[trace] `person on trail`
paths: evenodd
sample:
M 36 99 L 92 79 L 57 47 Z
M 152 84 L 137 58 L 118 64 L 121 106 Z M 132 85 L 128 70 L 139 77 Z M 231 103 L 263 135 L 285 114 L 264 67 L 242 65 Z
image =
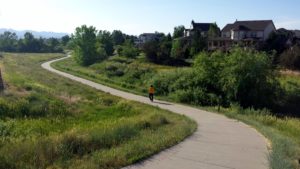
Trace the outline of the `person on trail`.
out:
M 154 88 L 152 84 L 149 89 L 149 98 L 151 101 L 152 102 L 153 102 L 154 96 Z

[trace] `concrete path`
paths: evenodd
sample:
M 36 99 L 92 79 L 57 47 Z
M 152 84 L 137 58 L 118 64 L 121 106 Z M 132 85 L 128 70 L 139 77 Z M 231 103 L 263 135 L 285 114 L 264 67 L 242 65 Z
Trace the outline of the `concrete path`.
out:
M 61 58 L 42 64 L 42 67 L 50 71 L 65 77 L 92 87 L 105 92 L 127 99 L 136 101 L 166 109 L 176 113 L 183 114 L 195 120 L 198 124 L 198 129 L 193 135 L 186 139 L 181 143 L 154 156 L 140 163 L 124 168 L 125 169 L 265 169 L 269 168 L 268 159 L 267 141 L 263 136 L 254 129 L 240 122 L 228 118 L 222 115 L 217 114 L 178 104 L 156 100 L 155 102 L 151 103 L 148 98 L 107 87 L 97 83 L 78 77 L 53 69 L 49 64 L 66 58 Z

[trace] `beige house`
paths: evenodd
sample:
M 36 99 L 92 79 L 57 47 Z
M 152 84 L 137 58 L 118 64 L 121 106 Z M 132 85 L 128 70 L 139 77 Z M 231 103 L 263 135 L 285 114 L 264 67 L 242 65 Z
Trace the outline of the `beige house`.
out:
M 222 29 L 220 38 L 215 38 L 209 39 L 208 44 L 208 49 L 211 50 L 221 49 L 222 50 L 229 50 L 230 47 L 235 44 L 239 44 L 243 46 L 256 46 L 261 42 L 266 41 L 271 33 L 276 30 L 275 26 L 272 20 L 255 20 L 251 21 L 236 21 L 236 22 L 232 24 L 228 24 Z

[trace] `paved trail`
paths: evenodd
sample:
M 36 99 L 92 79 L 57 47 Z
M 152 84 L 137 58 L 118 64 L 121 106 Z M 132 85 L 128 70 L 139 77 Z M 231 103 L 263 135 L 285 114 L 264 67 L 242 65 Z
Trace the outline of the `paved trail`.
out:
M 50 71 L 65 77 L 92 87 L 123 98 L 136 101 L 166 109 L 176 113 L 183 114 L 195 120 L 198 124 L 198 129 L 192 136 L 186 139 L 181 143 L 154 156 L 140 163 L 124 168 L 125 169 L 267 169 L 269 165 L 267 160 L 268 152 L 266 139 L 254 129 L 242 123 L 218 114 L 212 113 L 187 106 L 163 101 L 156 100 L 155 102 L 151 103 L 148 98 L 118 90 L 75 76 L 53 69 L 49 64 L 66 58 L 61 58 L 42 64 L 42 67 Z

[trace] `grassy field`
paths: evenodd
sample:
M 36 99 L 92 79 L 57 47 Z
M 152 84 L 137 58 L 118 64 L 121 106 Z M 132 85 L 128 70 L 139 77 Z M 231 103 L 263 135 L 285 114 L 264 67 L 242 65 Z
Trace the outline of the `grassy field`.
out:
M 214 107 L 209 107 L 201 108 L 220 113 L 222 113 L 231 118 L 235 118 L 255 127 L 271 141 L 272 150 L 269 158 L 272 169 L 298 169 L 300 160 L 300 120 L 297 118 L 280 118 L 273 116 L 268 110 L 255 110 L 247 109 L 245 110 L 233 105 L 229 108 L 221 108 L 220 112 Z M 146 63 L 142 59 L 130 60 L 115 56 L 102 63 L 98 63 L 86 68 L 78 65 L 72 58 L 52 64 L 56 68 L 91 80 L 97 82 L 138 94 L 145 95 L 147 86 L 149 85 L 153 76 L 158 73 L 169 71 L 175 71 L 176 68 L 160 66 Z M 280 83 L 285 92 L 289 97 L 294 95 L 296 97 L 300 96 L 300 77 L 293 75 L 281 75 L 279 78 Z M 119 68 L 123 66 L 121 69 L 120 74 L 110 74 L 109 65 L 118 65 L 120 62 L 122 66 L 116 66 L 117 69 L 113 69 L 116 73 Z M 137 67 L 135 71 L 141 73 L 136 76 L 132 76 L 134 69 L 131 67 Z M 162 99 L 173 100 L 169 96 Z M 146 72 L 141 70 L 146 69 Z M 295 104 L 291 104 L 293 107 Z
M 168 66 L 158 65 L 146 62 L 143 57 L 136 59 L 131 59 L 115 56 L 114 56 L 103 62 L 94 64 L 87 68 L 81 66 L 77 64 L 74 58 L 69 58 L 65 60 L 58 62 L 54 63 L 52 66 L 60 70 L 74 74 L 96 82 L 97 82 L 120 89 L 134 93 L 142 95 L 147 95 L 148 88 L 151 82 L 149 81 L 153 76 L 159 72 L 173 71 L 175 67 Z
M 174 114 L 164 110 L 138 103 L 124 100 L 96 90 L 48 72 L 40 67 L 41 62 L 64 56 L 60 54 L 6 54 L 0 60 L 1 67 L 5 82 L 6 90 L 0 95 L 0 169 L 19 168 L 90 168 L 119 168 L 143 159 L 179 142 L 191 134 L 196 128 L 195 122 L 183 116 Z

